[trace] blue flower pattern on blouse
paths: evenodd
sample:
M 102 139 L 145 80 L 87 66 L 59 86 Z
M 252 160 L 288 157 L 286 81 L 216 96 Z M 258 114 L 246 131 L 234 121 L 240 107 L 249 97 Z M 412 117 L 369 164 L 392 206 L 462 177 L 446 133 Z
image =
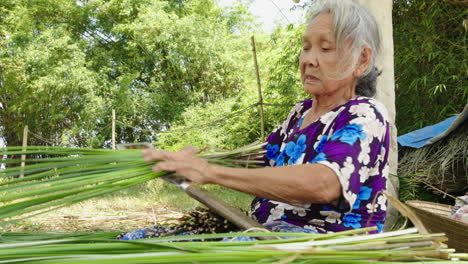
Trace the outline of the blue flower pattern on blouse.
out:
M 272 200 L 265 200 L 257 196 L 252 203 L 252 214 L 258 222 L 266 225 L 276 221 L 283 221 L 305 228 L 310 228 L 320 233 L 335 232 L 368 226 L 376 226 L 381 230 L 385 220 L 386 208 L 379 206 L 375 208 L 370 206 L 379 192 L 385 189 L 388 173 L 388 156 L 379 154 L 388 152 L 390 144 L 388 134 L 390 129 L 387 120 L 386 112 L 382 104 L 370 98 L 364 97 L 357 97 L 328 112 L 326 118 L 321 118 L 302 129 L 303 119 L 311 108 L 314 102 L 310 99 L 301 102 L 292 109 L 287 120 L 280 125 L 267 139 L 265 166 L 282 166 L 290 164 L 296 164 L 319 163 L 332 169 L 338 176 L 343 188 L 342 194 L 337 203 L 321 204 L 287 204 Z M 375 162 L 364 163 L 361 159 L 368 158 Z M 371 170 L 378 173 L 371 175 L 365 174 Z M 362 151 L 367 151 L 367 155 L 361 155 Z M 370 208 L 374 209 L 371 213 Z
M 270 161 L 271 159 L 275 160 L 278 156 L 279 148 L 278 144 L 273 145 L 269 144 L 266 146 L 267 150 L 267 157 Z
M 282 151 L 277 157 L 275 161 L 276 161 L 275 166 L 276 167 L 283 166 L 284 164 L 285 154 L 284 156 L 284 151 Z
M 304 117 L 300 118 L 300 119 L 297 124 L 298 129 L 300 126 L 301 128 L 302 122 L 303 124 Z
M 360 222 L 362 218 L 363 217 L 359 214 L 355 213 L 349 213 L 345 215 L 343 219 L 343 225 L 346 227 L 351 227 L 355 229 L 361 228 L 361 224 Z
M 310 163 L 318 163 L 316 162 L 327 160 L 326 154 L 324 153 L 320 153 L 318 154 L 312 159 Z
M 346 143 L 352 146 L 357 140 L 358 139 L 364 140 L 366 137 L 365 133 L 361 132 L 363 131 L 362 125 L 358 124 L 351 124 L 346 126 L 345 126 L 338 130 L 332 135 L 331 140 L 334 140 L 339 139 L 341 142 Z
M 354 204 L 352 209 L 358 209 L 360 208 L 361 200 L 369 200 L 370 197 L 373 189 L 366 186 L 362 186 L 360 190 L 356 200 Z
M 381 222 L 377 222 L 376 225 L 377 225 L 377 229 L 379 233 L 383 231 L 384 224 Z
M 306 139 L 307 139 L 305 135 L 301 135 L 297 140 L 297 143 L 292 142 L 292 141 L 287 143 L 285 149 L 286 154 L 290 157 L 288 164 L 289 165 L 295 164 L 299 159 L 305 150 L 306 148 Z
M 325 145 L 327 141 L 328 137 L 327 135 L 323 135 L 315 150 L 319 153 L 322 152 L 323 148 Z
M 145 234 L 145 231 L 142 229 L 129 233 L 120 240 L 130 240 L 143 239 Z

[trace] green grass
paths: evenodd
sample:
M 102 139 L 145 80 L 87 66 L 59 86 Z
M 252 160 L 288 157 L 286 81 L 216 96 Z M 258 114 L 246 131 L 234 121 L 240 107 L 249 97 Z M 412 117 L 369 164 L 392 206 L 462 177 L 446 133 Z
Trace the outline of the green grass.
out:
M 167 205 L 175 210 L 186 212 L 201 204 L 184 193 L 177 187 L 171 184 L 169 184 L 163 181 L 155 181 L 150 183 L 147 187 L 152 190 L 154 197 L 159 203 Z M 250 203 L 253 198 L 253 196 L 233 190 L 217 185 L 204 185 L 203 187 L 222 200 L 235 207 L 246 210 L 250 208 Z

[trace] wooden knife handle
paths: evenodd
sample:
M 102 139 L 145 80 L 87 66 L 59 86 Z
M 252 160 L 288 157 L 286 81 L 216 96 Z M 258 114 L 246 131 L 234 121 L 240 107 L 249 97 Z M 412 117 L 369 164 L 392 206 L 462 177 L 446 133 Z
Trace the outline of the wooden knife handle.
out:
M 204 189 L 192 184 L 183 189 L 186 193 L 212 210 L 216 213 L 222 216 L 237 226 L 242 230 L 245 230 L 253 228 L 268 229 L 246 215 L 238 209 L 228 204 Z

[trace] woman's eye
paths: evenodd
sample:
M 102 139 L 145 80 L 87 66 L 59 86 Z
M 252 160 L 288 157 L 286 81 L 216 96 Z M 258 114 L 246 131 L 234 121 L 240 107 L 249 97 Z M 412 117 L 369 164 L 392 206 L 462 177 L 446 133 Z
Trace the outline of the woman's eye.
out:
M 324 45 L 326 46 L 322 46 L 321 49 L 322 52 L 333 52 L 331 51 L 335 50 L 335 47 L 334 46 Z
M 303 46 L 305 47 L 301 48 L 305 51 L 307 51 L 311 48 L 309 47 Z

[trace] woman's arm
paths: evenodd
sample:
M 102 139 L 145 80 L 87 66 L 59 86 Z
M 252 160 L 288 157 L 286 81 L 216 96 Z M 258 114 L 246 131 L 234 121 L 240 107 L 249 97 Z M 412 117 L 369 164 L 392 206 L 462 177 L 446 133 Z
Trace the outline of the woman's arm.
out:
M 218 184 L 229 188 L 234 189 L 260 197 L 288 203 L 317 203 L 326 204 L 338 199 L 341 194 L 341 185 L 335 172 L 331 169 L 324 165 L 318 164 L 308 164 L 288 166 L 253 169 L 241 169 L 224 167 L 211 165 L 206 161 L 195 156 L 196 149 L 188 147 L 181 151 L 177 152 L 159 151 L 152 149 L 143 151 L 146 162 L 160 160 L 154 167 L 153 170 L 158 171 L 162 170 L 169 171 L 174 171 L 183 176 L 195 182 L 203 184 Z
M 269 167 L 257 169 L 242 169 L 213 166 L 211 172 L 212 183 L 221 185 L 260 197 L 282 202 L 291 203 L 313 203 L 326 204 L 338 199 L 341 194 L 341 185 L 335 173 L 329 168 L 320 164 L 305 164 L 298 165 L 275 167 Z

